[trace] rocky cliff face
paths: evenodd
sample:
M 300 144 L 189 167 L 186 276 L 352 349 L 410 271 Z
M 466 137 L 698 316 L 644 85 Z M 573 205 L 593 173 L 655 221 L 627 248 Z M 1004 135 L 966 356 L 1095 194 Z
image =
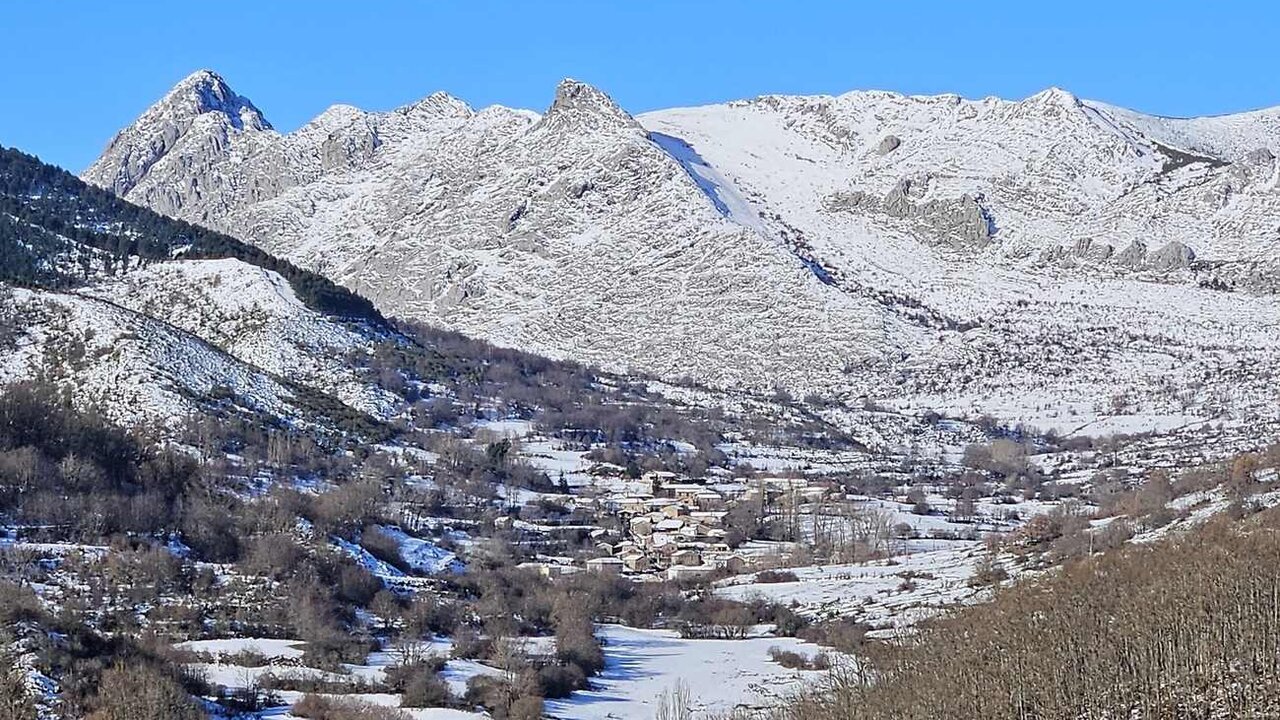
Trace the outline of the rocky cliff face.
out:
M 1018 102 L 864 92 L 835 97 L 774 97 L 631 117 L 596 87 L 565 80 L 545 114 L 494 106 L 477 111 L 442 93 L 386 114 L 335 106 L 296 132 L 279 134 L 244 100 L 233 113 L 212 102 L 197 120 L 166 123 L 173 94 L 119 136 L 84 177 L 161 211 L 223 229 L 362 292 L 384 309 L 534 352 L 721 385 L 871 397 L 906 407 L 991 414 L 1065 428 L 1135 411 L 1183 421 L 1220 399 L 1202 380 L 1226 375 L 1224 345 L 1271 368 L 1280 340 L 1269 319 L 1280 179 L 1272 151 L 1280 142 L 1275 112 L 1183 121 L 1147 117 L 1051 89 Z M 1147 408 L 1124 408 L 1130 394 L 1151 398 Z M 1260 391 L 1234 403 L 1249 408 L 1266 393 Z

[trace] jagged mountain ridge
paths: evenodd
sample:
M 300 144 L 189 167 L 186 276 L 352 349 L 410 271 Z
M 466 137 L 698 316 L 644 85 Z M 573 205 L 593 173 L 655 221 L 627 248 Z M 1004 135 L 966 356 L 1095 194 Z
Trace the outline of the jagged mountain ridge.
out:
M 163 160 L 180 139 L 197 136 L 211 143 L 208 149 L 214 151 L 224 147 L 228 139 L 226 128 L 238 131 L 248 129 L 269 130 L 271 126 L 251 102 L 233 92 L 220 77 L 208 72 L 200 72 L 187 77 L 167 95 L 165 101 L 154 106 L 132 126 L 124 130 L 113 139 L 106 152 L 118 154 L 116 174 L 107 187 L 118 194 L 125 194 L 134 187 L 138 179 L 147 173 L 156 162 Z M 153 128 L 160 132 L 149 132 Z
M 357 113 L 348 108 L 331 109 L 293 134 L 233 126 L 229 119 L 219 120 L 231 141 L 224 153 L 208 156 L 203 136 L 180 141 L 124 196 L 170 214 L 212 224 L 352 287 L 390 313 L 424 320 L 492 341 L 543 354 L 672 377 L 689 376 L 724 385 L 838 385 L 846 363 L 913 340 L 908 333 L 887 331 L 898 319 L 866 299 L 832 293 L 786 247 L 719 214 L 678 163 L 650 141 L 640 125 L 597 89 L 567 80 L 545 115 L 496 107 L 476 112 L 442 94 L 390 113 Z M 84 174 L 87 181 L 109 185 L 120 166 L 110 154 Z M 331 148 L 344 148 L 345 162 L 325 160 Z M 801 343 L 784 342 L 770 328 L 783 328 Z M 264 181 L 253 167 L 282 168 Z M 188 168 L 212 168 L 192 181 Z M 125 134 L 164 131 L 137 126 Z M 266 197 L 262 189 L 279 185 L 277 195 Z
M 293 134 L 247 124 L 220 110 L 203 113 L 145 173 L 129 171 L 127 148 L 172 134 L 156 107 L 125 131 L 83 177 L 158 210 L 231 232 L 371 297 L 383 309 L 523 349 L 670 377 L 690 376 L 717 385 L 868 396 L 902 406 L 1019 419 L 1072 430 L 1113 415 L 1158 416 L 1162 428 L 1194 423 L 1220 411 L 1251 412 L 1267 394 L 1257 385 L 1217 387 L 1237 357 L 1252 357 L 1264 377 L 1275 364 L 1276 346 L 1269 281 L 1276 178 L 1273 112 L 1215 122 L 1161 120 L 1083 100 L 1055 88 L 1018 102 L 864 92 L 832 97 L 768 97 L 718 106 L 655 112 L 633 119 L 596 88 L 566 80 L 546 114 L 493 107 L 478 111 L 443 93 L 386 114 L 336 106 Z M 187 107 L 183 82 L 158 107 Z M 1224 294 L 1198 286 L 1250 290 Z M 197 72 L 196 83 L 222 79 Z M 1147 398 L 1126 408 L 1125 396 Z

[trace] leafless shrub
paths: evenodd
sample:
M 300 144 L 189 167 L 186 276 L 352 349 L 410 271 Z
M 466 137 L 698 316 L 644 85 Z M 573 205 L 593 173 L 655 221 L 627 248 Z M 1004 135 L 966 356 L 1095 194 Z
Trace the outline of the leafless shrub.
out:
M 755 578 L 755 582 L 763 584 L 795 582 L 799 579 L 795 572 L 788 570 L 771 570 L 764 570 L 756 574 Z
M 401 710 L 375 705 L 365 701 L 350 699 L 329 697 L 315 694 L 306 694 L 290 709 L 290 714 L 311 720 L 409 720 L 410 716 Z
M 828 670 L 831 666 L 830 657 L 825 653 L 819 653 L 811 657 L 794 651 L 783 650 L 777 647 L 771 647 L 768 652 L 771 660 L 789 669 L 816 671 L 817 670 Z

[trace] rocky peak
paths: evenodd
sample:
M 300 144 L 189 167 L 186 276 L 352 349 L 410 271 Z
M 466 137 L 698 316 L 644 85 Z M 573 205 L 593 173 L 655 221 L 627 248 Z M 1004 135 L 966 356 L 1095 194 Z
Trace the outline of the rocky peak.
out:
M 339 103 L 329 106 L 324 111 L 308 122 L 304 128 L 314 128 L 326 131 L 331 131 L 335 129 L 349 126 L 368 120 L 369 113 L 351 105 Z
M 586 83 L 567 78 L 559 83 L 553 103 L 544 116 L 541 124 L 547 127 L 570 125 L 585 131 L 596 131 L 608 129 L 622 129 L 643 132 L 639 124 L 604 92 Z
M 83 179 L 123 195 L 135 187 L 153 165 L 180 144 L 186 142 L 190 130 L 199 123 L 202 130 L 196 141 L 206 147 L 201 152 L 223 152 L 229 144 L 228 136 L 235 133 L 272 131 L 272 127 L 259 110 L 246 98 L 234 92 L 220 75 L 208 70 L 200 70 L 183 79 L 133 123 L 115 136 L 99 159 L 84 172 Z
M 1035 104 L 1068 108 L 1080 105 L 1081 101 L 1072 93 L 1057 87 L 1052 86 L 1027 98 L 1023 102 L 1027 104 Z
M 272 128 L 259 109 L 248 99 L 234 92 L 221 76 L 210 70 L 199 70 L 181 81 L 158 103 L 152 108 L 168 112 L 173 118 L 192 117 L 207 113 L 220 113 L 237 129 L 267 130 Z
M 1072 93 L 1057 87 L 1051 87 L 1026 98 L 1015 104 L 1015 113 L 1033 117 L 1058 118 L 1072 116 L 1083 112 L 1084 106 L 1080 99 Z
M 431 116 L 445 118 L 468 119 L 475 113 L 471 107 L 465 102 L 443 91 L 438 91 L 399 110 L 406 115 L 417 116 Z

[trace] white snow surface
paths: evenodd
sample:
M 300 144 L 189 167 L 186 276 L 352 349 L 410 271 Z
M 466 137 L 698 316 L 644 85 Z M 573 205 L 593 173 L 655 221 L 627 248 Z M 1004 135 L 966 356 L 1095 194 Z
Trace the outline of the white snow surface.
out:
M 455 553 L 448 551 L 429 541 L 409 535 L 399 528 L 388 526 L 377 526 L 380 531 L 391 538 L 398 544 L 401 557 L 408 566 L 422 573 L 431 574 L 461 569 L 462 564 Z
M 303 642 L 294 640 L 265 638 L 226 638 L 220 639 L 186 641 L 174 645 L 180 649 L 208 653 L 215 656 L 233 655 L 242 652 L 257 652 L 270 659 L 283 659 L 287 660 L 301 658 L 304 653 Z
M 1225 411 L 1265 410 L 1267 378 L 1276 364 L 1275 289 L 1256 277 L 1273 264 L 1279 175 L 1269 150 L 1280 147 L 1276 110 L 1192 121 L 1155 118 L 1087 101 L 1053 88 L 1019 102 L 856 92 L 836 97 L 765 97 L 750 101 L 649 113 L 638 118 L 648 130 L 682 140 L 765 215 L 773 232 L 802 240 L 807 252 L 848 291 L 888 292 L 972 329 L 939 330 L 924 353 L 876 368 L 900 384 L 870 392 L 897 407 L 929 408 L 969 416 L 984 414 L 1066 432 L 1170 430 Z M 985 238 L 956 231 L 956 206 L 975 201 L 989 221 Z M 1218 265 L 1211 273 L 1171 261 L 1181 246 Z M 1166 148 L 1209 156 L 1172 170 Z M 1241 288 L 1234 293 L 1203 289 L 1198 283 L 1214 277 Z M 1237 359 L 1247 365 L 1270 368 L 1242 381 Z M 1112 405 L 1118 395 L 1143 399 L 1137 408 Z M 899 144 L 882 153 L 882 143 L 891 138 Z
M 301 654 L 297 641 L 248 638 L 239 639 L 192 641 L 177 644 L 181 648 L 204 651 L 224 656 L 246 649 L 255 649 L 270 657 L 271 663 L 260 667 L 241 667 L 224 662 L 191 664 L 186 667 L 202 676 L 210 683 L 232 689 L 252 687 L 265 674 L 312 678 L 340 682 L 361 678 L 374 682 L 383 680 L 386 667 L 400 661 L 400 655 L 394 649 L 372 653 L 362 665 L 345 665 L 341 674 L 298 665 L 297 661 Z M 457 698 L 465 693 L 467 681 L 478 674 L 500 675 L 501 671 L 470 660 L 449 660 L 441 675 Z M 404 709 L 412 718 L 424 720 L 463 720 L 488 716 L 455 709 L 430 708 L 426 709 Z M 305 693 L 282 690 L 278 694 L 284 704 L 265 711 L 254 717 L 287 719 L 295 717 L 288 711 Z M 334 697 L 363 701 L 390 707 L 399 707 L 400 695 L 385 693 L 352 693 Z M 420 650 L 447 657 L 452 646 L 447 639 L 421 642 Z
M 954 541 L 941 544 L 938 548 L 896 557 L 890 562 L 880 560 L 861 563 L 790 568 L 798 577 L 796 582 L 756 583 L 754 573 L 721 581 L 716 593 L 728 598 L 743 601 L 760 598 L 792 607 L 805 616 L 821 618 L 850 617 L 877 627 L 903 628 L 948 607 L 982 598 L 982 593 L 967 584 L 984 552 L 981 542 Z
M 601 676 L 593 679 L 594 690 L 575 692 L 565 700 L 547 701 L 547 714 L 566 720 L 604 720 L 610 718 L 654 718 L 659 698 L 682 682 L 687 685 L 696 717 L 729 711 L 740 705 L 760 707 L 772 704 L 807 681 L 814 681 L 822 676 L 821 672 L 789 670 L 771 661 L 767 653 L 772 646 L 813 656 L 822 650 L 816 646 L 790 638 L 756 637 L 740 640 L 684 640 L 671 631 L 637 629 L 615 625 L 604 625 L 597 634 L 605 643 L 606 667 Z

